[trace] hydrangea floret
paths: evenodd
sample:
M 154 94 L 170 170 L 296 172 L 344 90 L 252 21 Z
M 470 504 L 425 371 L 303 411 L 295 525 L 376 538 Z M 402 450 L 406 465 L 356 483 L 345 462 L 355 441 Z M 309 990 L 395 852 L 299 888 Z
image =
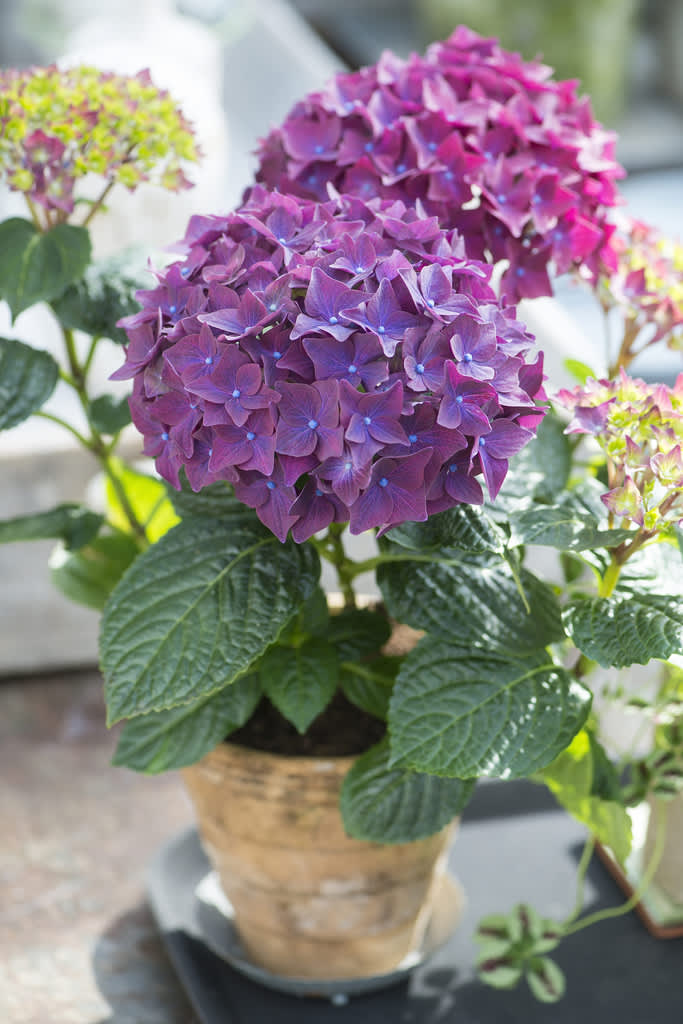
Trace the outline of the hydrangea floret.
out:
M 308 94 L 260 144 L 258 180 L 281 191 L 325 200 L 328 187 L 367 199 L 376 196 L 422 204 L 446 228 L 456 227 L 463 234 L 468 258 L 507 263 L 501 289 L 513 299 L 552 294 L 548 265 L 558 272 L 579 268 L 584 276 L 594 280 L 601 264 L 600 255 L 612 232 L 605 213 L 619 201 L 614 182 L 624 173 L 614 159 L 615 136 L 593 120 L 589 100 L 578 95 L 576 81 L 553 81 L 551 68 L 537 62 L 529 62 L 461 26 L 445 41 L 431 45 L 425 55 L 402 60 L 388 52 L 373 66 L 337 75 L 324 89 Z
M 613 372 L 620 366 L 628 367 L 644 349 L 664 340 L 669 348 L 679 351 L 683 345 L 683 246 L 644 222 L 628 217 L 623 213 L 614 219 L 617 227 L 603 255 L 607 261 L 594 287 L 605 315 L 617 310 L 623 319 L 623 332 L 619 350 L 613 362 Z
M 0 71 L 0 181 L 11 189 L 24 194 L 37 220 L 46 227 L 66 220 L 78 200 L 76 189 L 85 177 L 93 174 L 104 180 L 104 192 L 90 204 L 87 222 L 114 184 L 119 183 L 132 191 L 145 181 L 176 191 L 190 187 L 182 166 L 197 159 L 198 151 L 190 125 L 169 93 L 156 87 L 146 69 L 130 77 L 84 65 L 64 69 L 54 66 Z
M 641 529 L 651 537 L 671 524 L 680 524 L 683 516 L 683 374 L 672 388 L 659 383 L 654 385 L 629 377 L 622 368 L 615 380 L 588 380 L 584 386 L 560 391 L 557 396 L 558 403 L 574 413 L 566 432 L 591 435 L 606 458 L 609 490 L 601 497 L 612 517 Z
M 281 539 L 305 540 L 332 523 L 349 523 L 352 534 L 377 527 L 381 533 L 406 520 L 423 521 L 431 514 L 461 502 L 482 504 L 481 475 L 492 498 L 500 491 L 510 457 L 530 440 L 543 414 L 536 401 L 543 398 L 541 359 L 513 310 L 498 303 L 489 283 L 490 267 L 465 257 L 461 238 L 399 201 L 338 198 L 321 204 L 256 188 L 243 208 L 224 217 L 193 217 L 183 242 L 184 259 L 157 273 L 158 287 L 137 294 L 143 310 L 125 322 L 130 340 L 126 361 L 115 377 L 135 380 L 131 412 L 160 473 L 177 488 L 183 468 L 194 491 L 222 479 L 234 485 L 235 494 Z

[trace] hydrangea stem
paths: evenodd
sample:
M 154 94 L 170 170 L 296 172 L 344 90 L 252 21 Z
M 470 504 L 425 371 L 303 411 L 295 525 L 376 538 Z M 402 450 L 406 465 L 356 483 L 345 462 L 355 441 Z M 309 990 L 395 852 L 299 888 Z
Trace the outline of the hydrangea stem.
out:
M 134 537 L 146 547 L 148 540 L 144 526 L 140 522 L 131 504 L 125 489 L 114 468 L 111 458 L 111 447 L 106 444 L 102 436 L 92 422 L 90 411 L 90 403 L 86 385 L 87 373 L 93 357 L 98 338 L 92 339 L 85 363 L 81 363 L 78 354 L 73 331 L 62 326 L 62 332 L 69 368 L 69 375 L 63 375 L 63 379 L 70 385 L 77 395 L 86 418 L 90 435 L 88 439 L 81 435 L 65 421 L 56 420 L 72 432 L 87 449 L 95 456 L 114 491 Z
M 564 929 L 565 937 L 605 920 L 623 915 L 631 911 L 638 904 L 649 887 L 659 866 L 664 850 L 667 832 L 667 814 L 666 805 L 661 802 L 658 804 L 657 823 L 657 833 L 652 856 L 643 874 L 639 883 L 628 900 L 619 906 L 601 910 L 568 924 Z
M 356 599 L 352 581 L 357 574 L 355 570 L 355 564 L 347 557 L 342 540 L 342 536 L 344 529 L 344 524 L 331 523 L 324 539 L 316 545 L 321 556 L 334 566 L 346 607 L 356 607 Z

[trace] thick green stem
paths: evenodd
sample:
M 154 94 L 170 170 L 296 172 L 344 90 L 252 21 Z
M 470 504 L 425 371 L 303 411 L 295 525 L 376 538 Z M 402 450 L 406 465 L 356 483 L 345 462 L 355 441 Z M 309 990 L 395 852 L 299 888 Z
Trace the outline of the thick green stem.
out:
M 34 416 L 47 420 L 56 424 L 70 432 L 84 448 L 92 452 L 93 451 L 91 441 L 65 420 L 58 416 L 41 410 L 34 413 Z
M 323 540 L 316 545 L 321 556 L 334 566 L 346 607 L 356 607 L 356 598 L 352 581 L 359 574 L 355 571 L 356 566 L 347 556 L 343 545 L 342 536 L 345 525 L 334 523 L 329 526 L 328 531 Z
M 86 438 L 63 421 L 62 422 L 98 460 L 115 493 L 134 536 L 144 545 L 148 543 L 145 529 L 138 519 L 112 463 L 110 447 L 105 443 L 101 435 L 91 421 L 90 403 L 86 385 L 87 369 L 92 358 L 97 338 L 93 339 L 85 364 L 80 364 L 73 331 L 62 326 L 62 333 L 71 377 L 64 375 L 63 379 L 72 387 L 78 397 L 87 421 L 90 437 Z
M 600 582 L 598 590 L 599 597 L 606 598 L 610 597 L 616 586 L 621 570 L 621 563 L 614 559 L 613 557 L 608 566 Z
M 114 186 L 115 184 L 115 180 L 110 181 L 96 201 L 94 201 L 88 213 L 82 222 L 81 226 L 87 227 L 96 214 L 101 210 L 108 195 Z

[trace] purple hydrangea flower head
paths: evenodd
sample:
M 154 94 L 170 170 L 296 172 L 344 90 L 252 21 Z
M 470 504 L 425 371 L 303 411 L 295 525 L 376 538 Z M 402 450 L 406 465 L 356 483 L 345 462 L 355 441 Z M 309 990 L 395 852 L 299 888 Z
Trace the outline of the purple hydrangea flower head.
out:
M 421 205 L 445 227 L 460 230 L 470 259 L 509 262 L 501 285 L 511 300 L 552 293 L 547 268 L 551 262 L 560 273 L 576 267 L 593 280 L 600 268 L 600 257 L 612 233 L 606 212 L 619 201 L 614 182 L 624 174 L 614 158 L 615 137 L 593 119 L 588 100 L 577 95 L 575 82 L 553 80 L 550 67 L 527 61 L 461 26 L 447 40 L 405 60 L 386 54 L 373 66 L 339 75 L 323 89 L 307 95 L 261 143 L 257 180 L 290 194 L 326 200 L 330 184 L 340 193 L 356 195 L 365 200 L 377 197 Z
M 195 491 L 219 479 L 232 483 L 236 497 L 250 507 L 277 537 L 301 542 L 333 523 L 349 523 L 353 532 L 374 528 L 382 532 L 407 519 L 422 520 L 434 509 L 483 500 L 479 474 L 494 494 L 505 475 L 509 456 L 525 442 L 542 416 L 536 400 L 543 397 L 541 364 L 530 337 L 510 306 L 500 306 L 489 283 L 490 267 L 465 257 L 461 238 L 453 231 L 440 231 L 436 219 L 398 200 L 338 196 L 321 202 L 270 192 L 257 185 L 243 207 L 221 218 L 192 218 L 185 239 L 175 249 L 182 258 L 158 274 L 159 288 L 139 293 L 142 311 L 126 321 L 130 339 L 126 362 L 116 376 L 133 379 L 132 416 L 161 474 L 177 488 L 182 469 Z M 186 282 L 192 302 L 171 313 L 165 279 Z M 332 139 L 332 120 L 323 126 Z

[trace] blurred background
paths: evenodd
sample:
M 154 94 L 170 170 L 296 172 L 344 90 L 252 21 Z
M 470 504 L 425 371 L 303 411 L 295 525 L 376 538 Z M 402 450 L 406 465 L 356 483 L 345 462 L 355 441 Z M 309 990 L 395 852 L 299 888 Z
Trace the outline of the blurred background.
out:
M 157 84 L 170 89 L 196 127 L 204 158 L 193 174 L 196 188 L 179 196 L 152 190 L 114 194 L 107 214 L 96 227 L 95 242 L 100 256 L 136 241 L 158 251 L 181 235 L 191 212 L 223 212 L 234 206 L 252 175 L 254 145 L 303 94 L 318 87 L 339 68 L 370 64 L 388 47 L 403 56 L 447 35 L 459 22 L 500 39 L 505 47 L 520 51 L 527 60 L 541 55 L 564 78 L 580 78 L 601 121 L 619 132 L 618 156 L 630 174 L 623 188 L 631 212 L 679 239 L 683 232 L 683 0 L 342 0 L 99 0 L 0 0 L 0 67 L 82 61 L 129 74 L 148 66 Z M 47 565 L 51 542 L 0 547 L 0 675 L 96 663 L 97 615 L 71 604 L 51 587 Z M 94 470 L 85 456 L 71 448 L 68 435 L 40 421 L 30 421 L 4 434 L 0 451 L 0 518 L 36 511 L 82 495 Z M 543 299 L 525 305 L 522 314 L 546 350 L 552 385 L 565 384 L 563 361 L 568 354 L 597 366 L 602 332 L 601 316 L 592 297 L 561 281 L 555 300 Z M 11 326 L 7 311 L 0 306 L 0 336 L 21 338 L 48 349 L 59 344 L 47 312 L 30 309 Z M 669 352 L 650 352 L 636 371 L 646 377 L 671 382 L 680 368 L 680 356 Z M 107 378 L 121 359 L 114 347 L 96 368 L 103 389 L 113 389 Z M 23 210 L 17 198 L 0 190 L 0 219 Z M 52 400 L 58 406 L 68 398 L 58 391 Z

